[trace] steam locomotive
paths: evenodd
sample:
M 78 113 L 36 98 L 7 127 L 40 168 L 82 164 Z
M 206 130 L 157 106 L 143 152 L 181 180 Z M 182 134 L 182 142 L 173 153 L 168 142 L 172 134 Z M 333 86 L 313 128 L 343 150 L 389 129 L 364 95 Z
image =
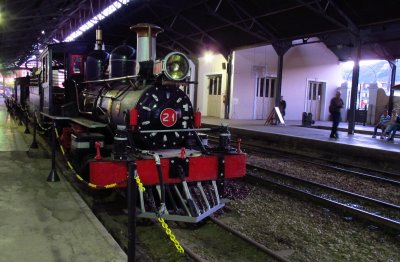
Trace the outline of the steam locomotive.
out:
M 9 104 L 23 108 L 32 116 L 39 116 L 40 120 L 49 119 L 57 122 L 57 129 L 61 131 L 60 142 L 66 150 L 74 168 L 87 182 L 100 188 L 117 187 L 126 187 L 128 183 L 117 183 L 127 179 L 129 162 L 134 162 L 136 167 L 135 171 L 146 191 L 139 191 L 139 217 L 154 218 L 162 212 L 164 219 L 196 223 L 215 212 L 224 206 L 223 195 L 225 179 L 244 177 L 246 169 L 246 156 L 239 148 L 231 146 L 229 129 L 224 125 L 212 131 L 217 132 L 219 136 L 219 145 L 214 147 L 208 146 L 206 137 L 201 132 L 201 113 L 195 111 L 185 90 L 193 83 L 190 78 L 193 65 L 183 53 L 171 52 L 162 59 L 156 60 L 156 36 L 163 31 L 160 27 L 149 24 L 138 24 L 130 28 L 137 33 L 137 50 L 125 44 L 113 49 L 111 53 L 107 52 L 103 42 L 101 30 L 96 30 L 96 43 L 93 51 L 90 44 L 78 42 L 50 44 L 40 55 L 38 61 L 40 65 L 32 71 L 32 75 L 16 79 L 15 94 Z

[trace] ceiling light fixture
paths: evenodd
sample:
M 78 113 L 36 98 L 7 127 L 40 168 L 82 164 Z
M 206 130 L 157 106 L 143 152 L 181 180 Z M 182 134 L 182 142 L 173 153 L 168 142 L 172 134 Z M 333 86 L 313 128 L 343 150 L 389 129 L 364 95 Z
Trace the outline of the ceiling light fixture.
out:
M 101 12 L 89 20 L 84 24 L 77 29 L 77 30 L 66 37 L 63 41 L 65 42 L 69 42 L 74 40 L 80 36 L 85 32 L 93 27 L 97 24 L 102 20 L 110 15 L 123 6 L 130 2 L 130 0 L 117 0 L 107 7 Z

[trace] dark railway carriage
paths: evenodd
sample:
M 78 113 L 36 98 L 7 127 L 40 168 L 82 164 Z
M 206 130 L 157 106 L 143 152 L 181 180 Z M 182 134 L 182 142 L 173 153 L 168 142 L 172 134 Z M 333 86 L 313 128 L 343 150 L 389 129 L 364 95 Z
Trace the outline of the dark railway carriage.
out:
M 69 158 L 77 172 L 96 188 L 107 187 L 126 187 L 126 183 L 116 183 L 127 179 L 129 162 L 134 162 L 136 167 L 134 174 L 139 178 L 146 190 L 139 193 L 140 217 L 154 218 L 161 213 L 165 219 L 189 222 L 198 222 L 224 206 L 222 198 L 225 179 L 241 177 L 245 175 L 246 155 L 230 145 L 230 134 L 228 128 L 223 126 L 215 130 L 207 130 L 219 133 L 220 143 L 214 148 L 209 147 L 199 134 L 201 122 L 201 114 L 195 111 L 189 98 L 182 89 L 190 85 L 189 79 L 191 70 L 189 60 L 183 53 L 173 52 L 156 61 L 156 35 L 162 32 L 161 28 L 148 24 L 139 24 L 130 28 L 137 33 L 137 51 L 126 45 L 116 47 L 109 55 L 102 47 L 101 32 L 97 30 L 95 50 L 88 51 L 88 46 L 71 43 L 51 45 L 40 56 L 41 68 L 30 88 L 29 110 L 39 110 L 43 116 L 54 120 L 62 131 L 61 142 L 67 150 Z
M 22 107 L 25 107 L 28 99 L 29 99 L 29 81 L 30 77 L 28 76 L 24 77 L 15 78 L 14 87 L 13 99 L 16 104 Z
M 15 78 L 14 84 L 14 88 L 8 91 L 8 94 L 4 94 L 5 98 L 5 103 L 9 112 L 14 112 L 12 113 L 18 116 L 19 116 L 22 121 L 23 110 L 27 107 L 27 103 L 29 99 L 29 84 L 30 78 L 31 77 L 27 76 L 25 77 L 21 77 Z
M 65 82 L 68 78 L 71 81 L 83 81 L 84 73 L 84 63 L 86 56 L 93 48 L 93 44 L 81 42 L 75 42 L 71 43 L 60 43 L 48 45 L 39 56 L 38 61 L 40 67 L 32 73 L 30 84 L 29 110 L 43 112 L 52 115 L 62 115 L 62 106 L 75 95 L 75 90 L 71 90 L 65 86 Z

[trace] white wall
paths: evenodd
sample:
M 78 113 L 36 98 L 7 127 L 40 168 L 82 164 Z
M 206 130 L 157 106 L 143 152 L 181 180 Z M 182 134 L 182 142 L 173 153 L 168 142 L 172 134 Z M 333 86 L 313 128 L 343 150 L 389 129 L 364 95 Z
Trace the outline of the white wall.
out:
M 287 51 L 284 57 L 281 95 L 283 95 L 287 103 L 286 115 L 285 120 L 301 120 L 302 114 L 306 98 L 307 80 L 327 82 L 326 89 L 327 91 L 325 101 L 321 101 L 323 105 L 325 105 L 323 112 L 321 115 L 321 120 L 327 120 L 329 113 L 327 109 L 330 99 L 334 96 L 336 89 L 340 86 L 341 80 L 341 73 L 338 59 L 323 43 L 315 43 L 313 44 L 301 45 L 293 47 Z
M 321 115 L 321 120 L 327 120 L 329 113 L 327 109 L 330 100 L 334 95 L 336 88 L 340 86 L 341 78 L 341 73 L 338 59 L 324 44 L 320 43 L 309 44 L 296 46 L 288 50 L 284 56 L 282 86 L 281 93 L 284 97 L 287 103 L 286 115 L 285 120 L 301 120 L 305 102 L 305 93 L 307 86 L 307 80 L 320 81 L 327 82 L 327 92 L 325 101 L 322 101 L 324 109 Z M 238 50 L 234 52 L 234 66 L 232 87 L 231 108 L 230 118 L 235 119 L 253 119 L 253 107 L 254 103 L 256 74 L 254 70 L 254 66 L 266 68 L 263 72 L 264 76 L 277 76 L 277 69 L 278 57 L 272 46 L 267 46 L 243 50 Z
M 199 70 L 198 72 L 199 76 L 197 90 L 198 94 L 197 103 L 199 109 L 203 116 L 207 116 L 207 110 L 208 86 L 207 75 L 222 74 L 222 84 L 221 82 L 222 87 L 221 92 L 222 90 L 222 98 L 226 93 L 226 81 L 227 77 L 226 68 L 225 71 L 222 67 L 222 63 L 227 63 L 226 59 L 220 54 L 217 54 L 213 56 L 211 61 L 207 61 L 204 57 L 199 58 Z M 220 118 L 224 118 L 224 111 L 221 107 L 221 113 Z
M 265 46 L 251 49 L 240 50 L 234 51 L 234 65 L 232 85 L 231 104 L 230 119 L 253 119 L 254 105 L 257 73 L 255 69 L 265 68 L 260 76 L 276 76 L 276 69 L 278 58 L 272 46 Z

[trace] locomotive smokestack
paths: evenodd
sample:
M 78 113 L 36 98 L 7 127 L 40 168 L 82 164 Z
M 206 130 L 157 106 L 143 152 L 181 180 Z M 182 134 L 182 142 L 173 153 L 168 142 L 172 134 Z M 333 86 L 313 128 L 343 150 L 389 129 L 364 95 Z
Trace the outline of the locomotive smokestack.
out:
M 137 63 L 145 61 L 155 61 L 156 57 L 156 38 L 159 33 L 163 32 L 163 29 L 155 25 L 150 24 L 146 23 L 141 23 L 129 28 L 137 33 L 137 44 L 136 57 Z

